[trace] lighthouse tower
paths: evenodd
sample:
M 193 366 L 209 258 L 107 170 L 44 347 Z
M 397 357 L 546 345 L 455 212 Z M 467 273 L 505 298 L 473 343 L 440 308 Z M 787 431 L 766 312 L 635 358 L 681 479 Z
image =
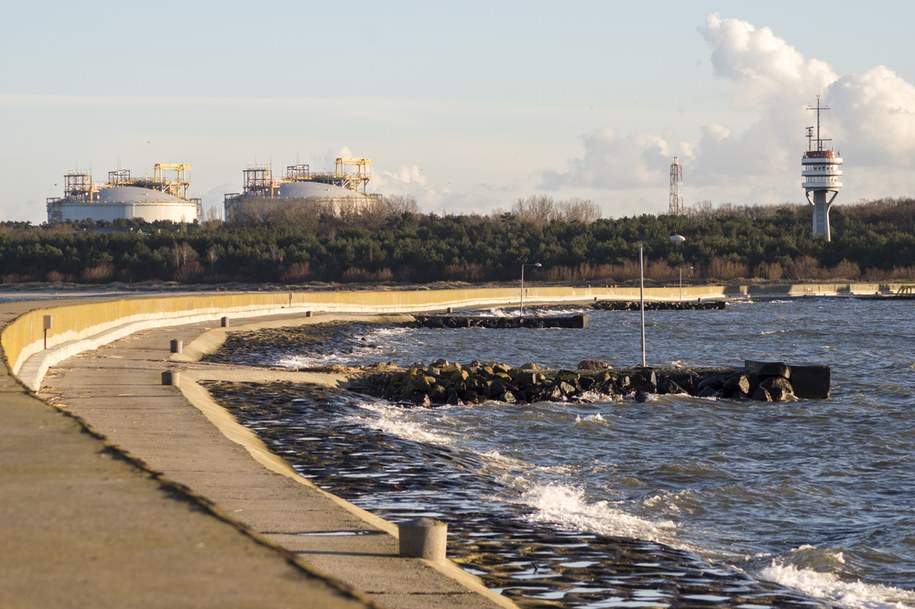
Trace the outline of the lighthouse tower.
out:
M 841 167 L 843 160 L 834 148 L 823 145 L 831 139 L 821 138 L 820 117 L 822 110 L 828 110 L 829 106 L 822 106 L 818 95 L 816 108 L 808 107 L 807 110 L 816 110 L 816 125 L 807 127 L 807 135 L 808 143 L 807 150 L 802 158 L 802 168 L 803 186 L 807 199 L 813 207 L 813 235 L 824 237 L 827 241 L 831 240 L 829 218 L 829 212 L 833 201 L 843 185 L 841 181 L 843 173 Z

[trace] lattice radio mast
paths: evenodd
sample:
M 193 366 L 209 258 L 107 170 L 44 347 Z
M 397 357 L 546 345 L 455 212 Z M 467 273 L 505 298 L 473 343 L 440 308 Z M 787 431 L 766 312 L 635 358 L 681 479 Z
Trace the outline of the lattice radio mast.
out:
M 678 157 L 674 157 L 673 162 L 670 167 L 670 180 L 669 215 L 678 215 L 682 214 L 684 210 L 683 201 L 683 197 L 681 193 L 682 177 L 682 168 L 678 161 Z

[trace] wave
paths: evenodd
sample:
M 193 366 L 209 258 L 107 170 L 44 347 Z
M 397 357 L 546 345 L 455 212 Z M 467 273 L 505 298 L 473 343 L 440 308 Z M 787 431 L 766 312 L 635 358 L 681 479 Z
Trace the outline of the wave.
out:
M 758 336 L 783 336 L 810 337 L 831 336 L 833 335 L 816 329 L 804 328 L 778 328 L 780 329 L 766 330 L 762 330 L 758 332 Z
M 697 502 L 693 493 L 689 489 L 676 492 L 662 491 L 651 495 L 642 500 L 642 506 L 648 509 L 655 510 L 660 510 L 677 513 L 684 511 L 688 513 L 692 513 L 701 507 Z
M 583 418 L 580 414 L 576 414 L 576 418 L 575 423 L 579 425 L 582 424 L 596 424 L 601 425 L 610 426 L 610 423 L 599 413 L 591 415 L 587 415 Z
M 408 415 L 409 411 L 389 404 L 369 402 L 362 402 L 357 404 L 362 410 L 370 412 L 371 416 L 349 415 L 343 419 L 408 441 L 441 446 L 449 446 L 453 444 L 453 440 L 444 434 L 433 432 L 426 426 L 410 419 Z
M 841 581 L 835 574 L 783 564 L 775 559 L 770 566 L 763 569 L 759 576 L 814 597 L 833 602 L 849 609 L 912 609 L 915 605 L 915 592 L 877 584 L 867 584 L 859 581 L 851 583 Z
M 676 525 L 672 521 L 652 522 L 627 513 L 614 507 L 607 500 L 588 501 L 583 490 L 575 486 L 554 482 L 543 484 L 533 484 L 521 493 L 521 502 L 535 510 L 529 517 L 530 522 L 551 523 L 570 530 L 583 530 L 603 535 L 627 537 L 652 541 L 663 541 L 671 539 L 675 536 Z
M 501 470 L 501 472 L 498 477 L 503 482 L 507 481 L 510 485 L 519 478 L 514 477 L 514 472 L 535 472 L 547 474 L 551 474 L 570 475 L 573 471 L 573 467 L 567 464 L 553 465 L 535 465 L 518 458 L 507 456 L 502 454 L 496 450 L 492 450 L 479 455 L 487 466 Z
M 290 369 L 310 368 L 337 365 L 346 365 L 351 361 L 352 357 L 347 357 L 337 354 L 328 354 L 324 355 L 298 355 L 281 357 L 269 365 Z
M 589 307 L 576 306 L 556 307 L 552 307 L 530 306 L 532 307 L 525 307 L 525 312 L 526 316 L 537 317 L 567 315 L 591 311 Z M 517 316 L 519 312 L 517 307 L 495 308 L 485 311 L 470 314 L 489 317 L 512 317 Z
M 364 338 L 369 339 L 382 338 L 386 338 L 403 335 L 413 331 L 413 328 L 402 326 L 398 326 L 394 327 L 382 327 L 371 331 L 364 335 Z

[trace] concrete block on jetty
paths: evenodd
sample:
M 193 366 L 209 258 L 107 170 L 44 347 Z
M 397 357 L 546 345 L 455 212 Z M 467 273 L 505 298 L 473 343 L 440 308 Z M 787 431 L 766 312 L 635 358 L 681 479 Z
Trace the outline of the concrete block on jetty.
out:
M 418 363 L 406 368 L 370 372 L 353 381 L 352 388 L 357 391 L 397 402 L 423 406 L 475 404 L 490 400 L 512 403 L 529 403 L 539 401 L 587 401 L 627 397 L 642 401 L 652 394 L 678 394 L 722 399 L 784 402 L 799 399 L 825 399 L 829 396 L 830 369 L 826 366 L 789 366 L 781 362 L 747 362 L 743 368 L 694 368 L 690 369 L 639 367 L 615 369 L 605 362 L 590 360 L 581 361 L 575 370 L 548 370 L 531 363 L 516 368 L 502 363 L 486 363 L 475 361 L 465 365 L 441 359 L 427 365 Z
M 704 300 L 700 299 L 694 300 L 656 301 L 644 301 L 645 310 L 724 310 L 726 307 L 726 300 Z M 641 306 L 639 301 L 622 300 L 600 300 L 590 305 L 594 309 L 599 310 L 622 311 L 636 311 L 640 310 Z

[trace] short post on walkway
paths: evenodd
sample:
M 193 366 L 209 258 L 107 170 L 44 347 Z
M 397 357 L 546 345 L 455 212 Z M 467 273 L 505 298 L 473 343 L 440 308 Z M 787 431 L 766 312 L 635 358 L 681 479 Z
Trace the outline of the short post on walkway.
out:
M 43 315 L 43 327 L 44 345 L 43 347 L 46 351 L 47 347 L 47 343 L 48 331 L 51 329 L 52 319 L 51 315 Z
M 442 521 L 429 518 L 420 518 L 399 525 L 399 550 L 400 556 L 421 558 L 435 562 L 444 562 L 446 558 L 447 532 L 447 523 Z
M 179 339 L 172 339 L 170 342 L 170 352 L 176 354 L 181 354 L 183 351 L 183 341 Z

